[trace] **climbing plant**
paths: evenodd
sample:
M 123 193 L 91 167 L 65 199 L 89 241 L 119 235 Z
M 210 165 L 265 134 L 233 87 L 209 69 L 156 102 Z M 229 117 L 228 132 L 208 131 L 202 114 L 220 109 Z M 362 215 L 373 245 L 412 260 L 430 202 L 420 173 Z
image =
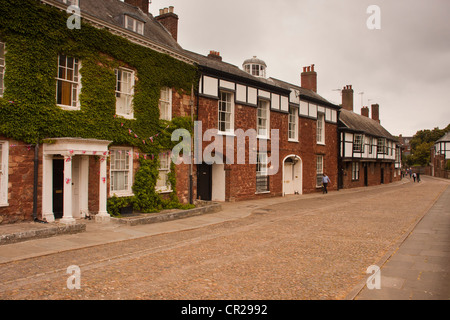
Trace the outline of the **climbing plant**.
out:
M 129 200 L 141 209 L 151 210 L 152 203 L 159 210 L 166 204 L 155 191 L 154 187 L 157 178 L 158 154 L 161 150 L 171 150 L 174 144 L 170 139 L 171 132 L 178 128 L 190 129 L 192 125 L 189 118 L 176 118 L 169 122 L 160 120 L 158 104 L 162 87 L 171 87 L 183 94 L 190 94 L 191 88 L 198 83 L 197 67 L 178 60 L 170 56 L 131 42 L 104 29 L 98 29 L 83 21 L 80 29 L 69 29 L 66 24 L 68 16 L 66 12 L 33 0 L 9 0 L 0 2 L 0 40 L 6 44 L 6 70 L 4 79 L 5 87 L 4 96 L 0 100 L 0 135 L 33 144 L 42 142 L 46 139 L 62 137 L 73 137 L 99 139 L 112 141 L 112 145 L 124 145 L 136 147 L 143 154 L 155 154 L 154 160 L 141 160 L 141 167 L 136 175 L 136 182 L 133 188 L 135 199 Z M 81 61 L 80 73 L 81 77 L 80 110 L 74 111 L 62 110 L 56 103 L 56 77 L 58 70 L 58 54 L 76 57 Z M 115 79 L 114 69 L 123 66 L 135 70 L 136 78 L 133 101 L 135 119 L 131 120 L 116 116 Z M 148 142 L 148 138 L 158 134 L 158 138 Z

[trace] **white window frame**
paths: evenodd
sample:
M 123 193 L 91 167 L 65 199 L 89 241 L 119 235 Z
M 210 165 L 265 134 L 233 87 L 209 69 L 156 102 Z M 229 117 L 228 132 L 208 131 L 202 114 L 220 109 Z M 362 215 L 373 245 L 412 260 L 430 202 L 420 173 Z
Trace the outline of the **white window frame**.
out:
M 257 138 L 268 139 L 270 138 L 270 104 L 269 100 L 259 99 L 257 109 L 257 121 L 256 125 L 257 131 Z
M 354 134 L 353 137 L 353 152 L 356 153 L 364 153 L 364 151 L 365 139 L 363 134 Z
M 138 20 L 134 18 L 127 15 L 125 15 L 125 28 L 132 31 L 142 35 L 144 35 L 144 22 Z M 128 24 L 131 22 L 131 25 Z
M 218 130 L 219 134 L 227 134 L 234 135 L 234 115 L 235 117 L 234 108 L 235 110 L 234 101 L 234 93 L 227 91 L 219 91 L 218 114 Z M 224 125 L 224 127 L 221 126 L 222 122 Z M 228 116 L 229 119 L 227 119 L 227 114 Z M 221 118 L 221 113 L 223 115 Z
M 268 158 L 267 153 L 263 152 L 259 152 L 257 153 L 256 174 L 256 182 L 255 180 L 256 188 L 256 193 L 269 193 L 270 191 L 269 179 L 268 170 Z M 260 179 L 265 180 L 266 188 L 267 189 L 258 189 L 258 179 Z
M 111 148 L 110 151 L 110 194 L 117 197 L 132 196 L 133 166 L 133 148 L 121 147 Z M 116 173 L 124 173 L 124 184 L 125 188 L 121 189 L 116 189 L 116 186 L 114 185 L 114 181 Z M 125 168 L 116 168 L 116 156 L 119 156 L 119 161 L 124 161 Z M 122 158 L 125 157 L 125 159 Z
M 58 68 L 56 80 L 56 101 L 57 105 L 63 109 L 68 110 L 80 110 L 80 102 L 79 97 L 81 90 L 81 76 L 80 72 L 81 66 L 81 61 L 77 58 L 60 54 L 58 57 Z M 58 90 L 60 81 L 64 83 L 70 83 L 71 99 L 71 104 L 67 105 L 62 103 L 58 103 L 58 96 L 59 98 Z M 71 80 L 67 79 L 67 70 L 73 71 L 73 76 Z M 68 59 L 73 59 L 73 65 L 71 69 L 67 65 Z M 65 57 L 65 66 L 61 66 L 60 61 L 61 61 L 61 57 Z M 61 73 L 60 74 L 61 69 L 64 71 L 65 75 L 64 77 L 60 77 Z
M 386 154 L 386 140 L 383 138 L 378 138 L 377 141 L 377 153 L 380 154 Z
M 132 70 L 124 68 L 115 69 L 116 83 L 115 91 L 116 99 L 116 114 L 122 117 L 129 119 L 134 119 L 133 100 L 134 95 L 135 77 L 135 72 Z M 124 86 L 122 85 L 125 83 L 129 84 L 127 90 L 123 91 Z M 123 81 L 125 74 L 129 80 L 127 83 Z M 124 102 L 124 106 L 122 107 L 118 104 Z M 120 76 L 120 81 L 118 80 Z M 120 83 L 120 88 L 118 87 Z
M 320 144 L 325 145 L 325 114 L 320 112 L 318 112 L 317 115 L 317 125 L 316 136 L 317 144 Z
M 172 89 L 168 87 L 163 87 L 161 90 L 160 94 L 159 105 L 160 115 L 160 119 L 163 120 L 171 121 L 172 119 Z
M 298 120 L 299 122 L 298 115 L 298 107 L 296 107 L 290 106 L 290 108 L 288 118 L 288 141 L 294 142 L 298 142 Z
M 5 42 L 1 42 L 0 40 L 0 97 L 3 97 L 4 92 L 5 88 L 4 81 L 4 77 L 6 65 L 6 61 L 5 57 L 6 53 L 6 46 Z
M 360 167 L 359 162 L 352 162 L 352 181 L 358 181 L 360 178 Z
M 9 153 L 9 145 L 8 141 L 0 141 L 0 207 L 8 206 L 8 187 L 9 167 L 8 163 Z
M 168 192 L 172 192 L 172 187 L 168 179 L 168 176 L 171 170 L 171 159 L 170 155 L 167 151 L 160 154 L 159 155 L 159 162 L 160 164 L 158 169 L 159 173 L 157 181 L 155 188 L 156 191 L 160 193 Z

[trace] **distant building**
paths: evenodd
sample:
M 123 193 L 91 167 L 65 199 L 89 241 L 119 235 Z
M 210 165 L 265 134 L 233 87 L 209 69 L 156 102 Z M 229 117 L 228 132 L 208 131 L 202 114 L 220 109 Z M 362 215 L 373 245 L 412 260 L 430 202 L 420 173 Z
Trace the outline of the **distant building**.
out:
M 431 156 L 432 176 L 444 178 L 450 178 L 450 172 L 449 168 L 450 158 L 450 131 L 437 141 L 431 151 Z

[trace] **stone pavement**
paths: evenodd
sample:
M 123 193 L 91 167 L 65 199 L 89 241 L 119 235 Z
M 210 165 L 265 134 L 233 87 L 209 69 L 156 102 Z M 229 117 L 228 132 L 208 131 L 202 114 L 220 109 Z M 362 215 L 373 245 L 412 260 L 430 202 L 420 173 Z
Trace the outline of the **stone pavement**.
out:
M 402 243 L 395 253 L 381 267 L 380 289 L 375 288 L 370 290 L 366 287 L 353 298 L 357 300 L 450 300 L 450 187 L 445 191 L 433 206 Z
M 449 215 L 450 187 L 446 190 L 430 210 L 412 232 L 408 238 L 404 237 L 399 245 L 397 252 L 391 252 L 384 261 L 380 261 L 381 271 L 381 290 L 367 290 L 363 284 L 354 290 L 346 299 L 450 299 L 449 290 L 449 244 L 450 226 Z M 222 204 L 222 211 L 199 216 L 147 225 L 130 226 L 111 223 L 97 223 L 93 221 L 81 220 L 86 227 L 84 232 L 74 234 L 60 235 L 49 238 L 31 240 L 0 246 L 0 264 L 35 257 L 66 251 L 155 235 L 193 229 L 247 217 L 254 212 L 275 204 L 302 199 L 321 198 L 321 194 L 291 196 Z M 394 188 L 399 185 L 410 183 L 408 178 L 400 182 L 371 188 Z M 339 194 L 364 192 L 368 188 L 361 188 L 329 193 Z M 0 226 L 0 236 L 6 232 L 6 226 Z

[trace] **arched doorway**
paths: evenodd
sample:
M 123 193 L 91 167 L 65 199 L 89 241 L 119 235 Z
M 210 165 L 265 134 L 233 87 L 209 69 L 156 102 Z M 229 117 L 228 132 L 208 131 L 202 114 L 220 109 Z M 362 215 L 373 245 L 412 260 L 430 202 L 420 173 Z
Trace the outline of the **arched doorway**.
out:
M 300 157 L 296 155 L 290 155 L 283 159 L 283 195 L 296 194 L 302 194 L 302 161 Z

